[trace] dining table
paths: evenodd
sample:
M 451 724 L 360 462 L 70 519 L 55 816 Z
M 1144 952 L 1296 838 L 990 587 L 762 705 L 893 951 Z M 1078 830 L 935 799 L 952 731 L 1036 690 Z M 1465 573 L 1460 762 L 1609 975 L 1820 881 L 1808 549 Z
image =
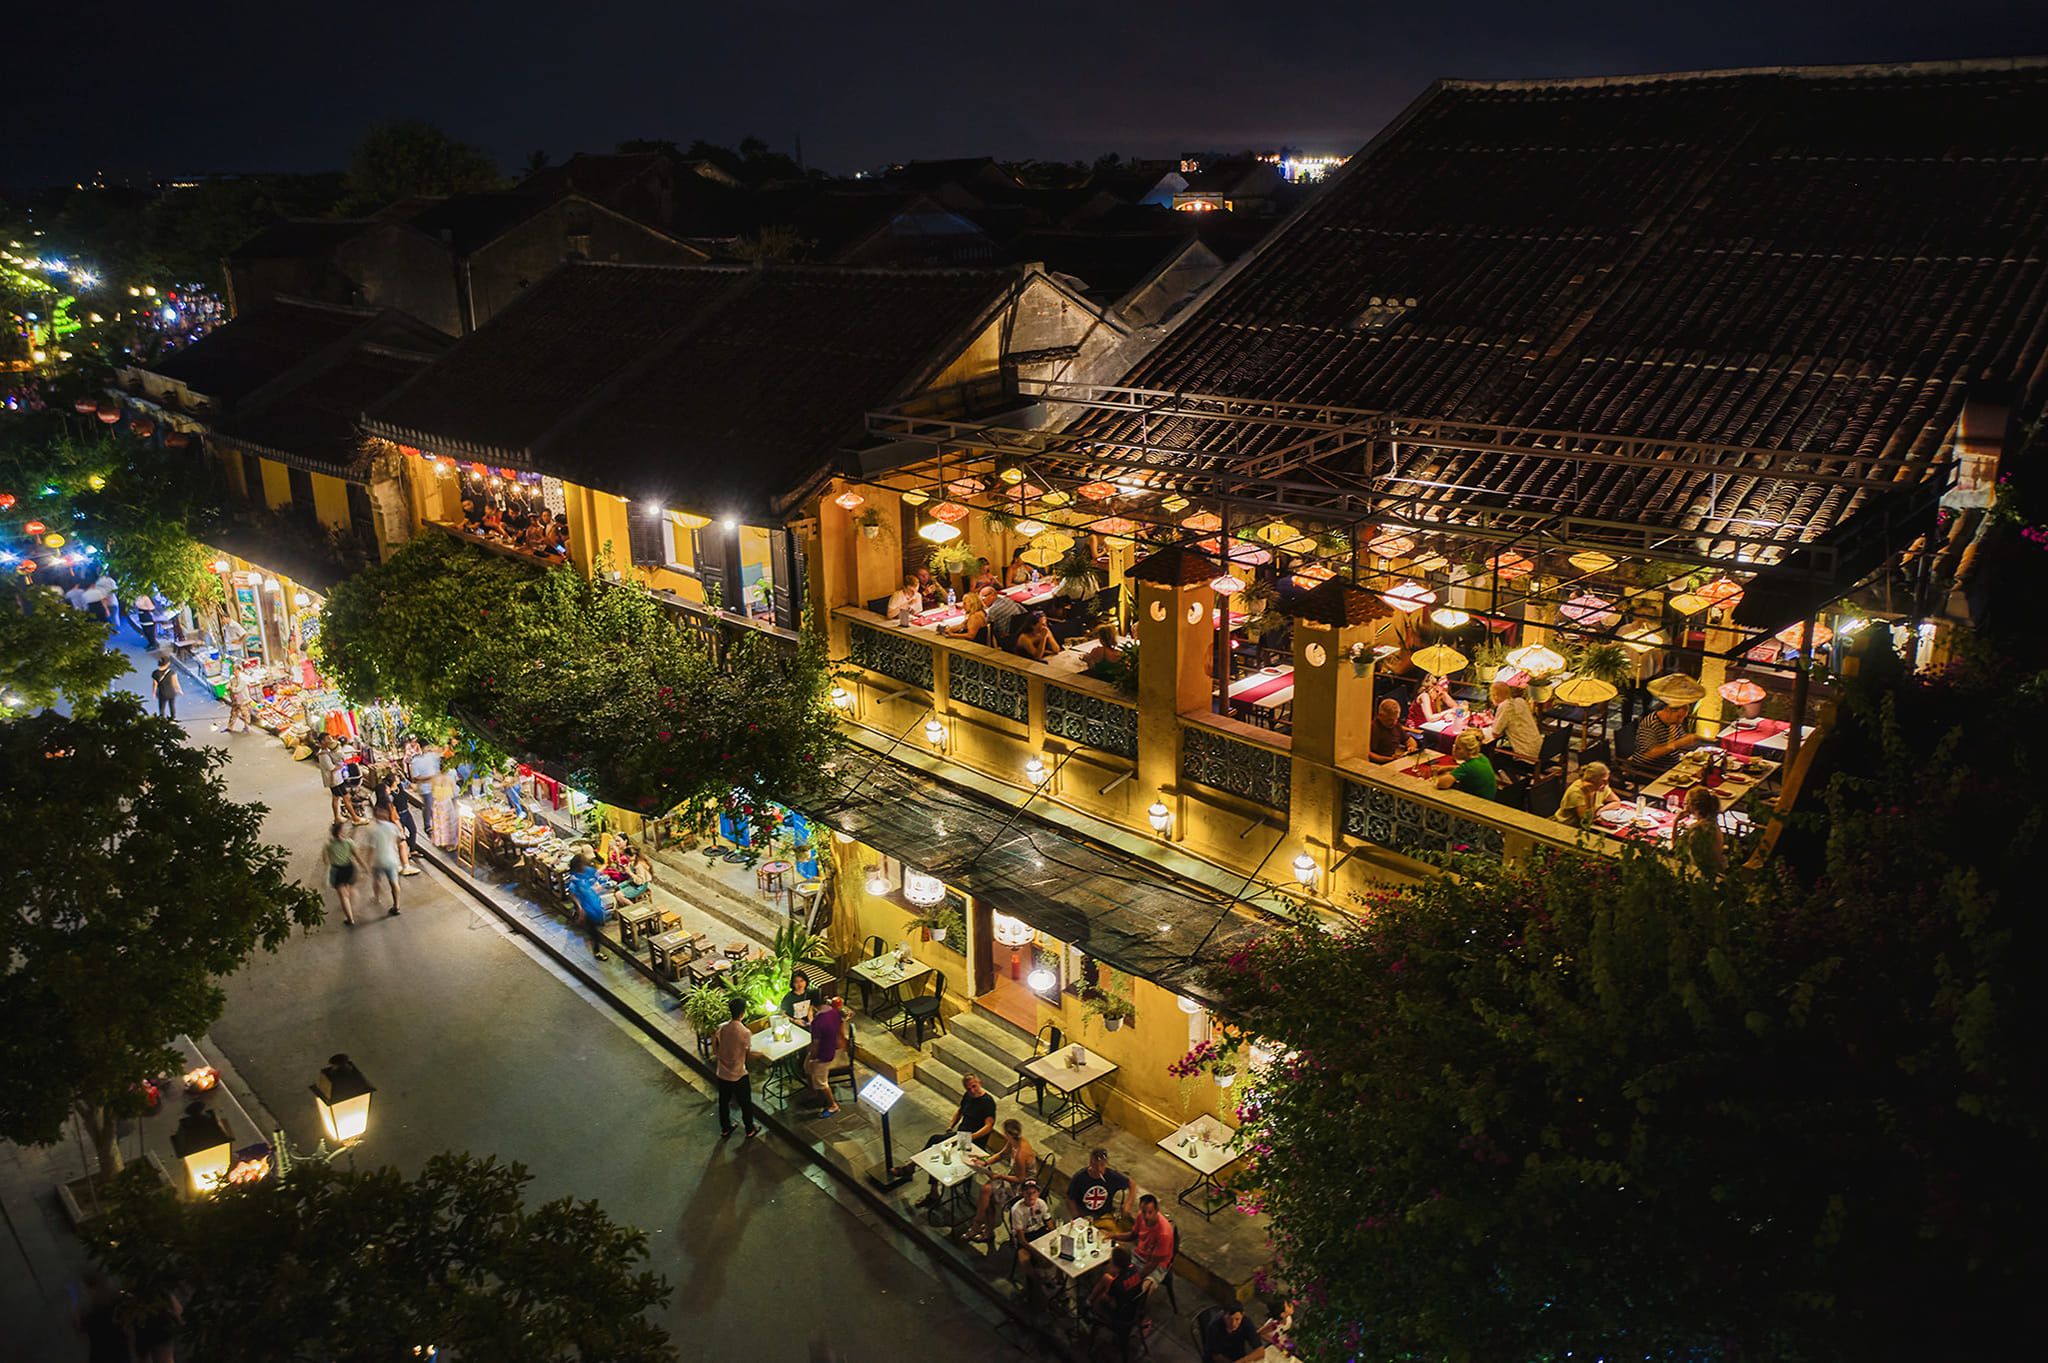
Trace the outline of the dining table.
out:
M 1226 693 L 1233 708 L 1247 709 L 1269 725 L 1282 708 L 1291 704 L 1295 689 L 1295 674 L 1293 666 L 1272 666 L 1252 672 L 1232 682 Z
M 964 1220 L 970 1208 L 971 1181 L 980 1168 L 976 1161 L 982 1154 L 965 1133 L 957 1133 L 912 1155 L 911 1162 L 930 1176 L 940 1190 L 941 1204 L 927 1213 L 927 1224 L 953 1226 Z
M 1780 770 L 1781 763 L 1762 758 L 1731 755 L 1727 757 L 1728 766 L 1718 786 L 1711 788 L 1721 809 L 1726 811 Z M 1675 763 L 1654 781 L 1642 786 L 1641 793 L 1652 801 L 1662 803 L 1675 793 L 1682 800 L 1694 785 L 1701 784 L 1710 754 L 1697 748 Z
M 1420 726 L 1422 742 L 1427 746 L 1440 752 L 1449 753 L 1458 735 L 1468 728 L 1477 727 L 1483 732 L 1492 719 L 1491 713 L 1472 711 L 1449 713 L 1426 722 Z
M 1075 1295 L 1077 1314 L 1083 1314 L 1081 1283 L 1084 1277 L 1110 1260 L 1114 1245 L 1108 1236 L 1088 1222 L 1078 1220 L 1054 1224 L 1038 1236 L 1026 1240 L 1032 1250 L 1059 1269 L 1071 1285 Z
M 1036 608 L 1052 598 L 1057 592 L 1058 583 L 1050 578 L 1041 578 L 1038 582 L 1019 585 L 1001 590 L 1001 594 L 1026 609 Z M 912 626 L 939 629 L 951 628 L 964 622 L 967 614 L 964 603 L 955 602 L 912 614 L 911 619 Z
M 767 1064 L 762 1083 L 763 1101 L 779 1100 L 780 1106 L 787 1107 L 790 1096 L 801 1086 L 801 1057 L 812 1041 L 811 1034 L 804 1027 L 778 1015 L 760 1030 L 753 1033 L 749 1047 L 750 1055 L 759 1057 Z
M 1237 1146 L 1238 1131 L 1205 1112 L 1156 1143 L 1159 1147 L 1196 1171 L 1197 1179 L 1178 1194 L 1179 1202 L 1192 1208 L 1208 1219 L 1236 1202 L 1236 1194 L 1216 1181 L 1216 1174 L 1239 1159 L 1242 1152 Z
M 1772 757 L 1782 760 L 1788 755 L 1790 721 L 1760 719 L 1753 721 L 1737 721 L 1724 727 L 1715 740 L 1726 751 L 1735 755 Z M 1801 743 L 1815 731 L 1815 726 L 1807 725 L 1801 728 Z
M 922 980 L 933 968 L 913 958 L 905 958 L 898 952 L 889 952 L 877 957 L 857 963 L 851 967 L 851 972 L 881 992 L 885 1007 L 879 1008 L 870 1005 L 869 1012 L 879 1020 L 899 1011 L 905 1004 L 901 992 L 906 985 Z
M 1100 1112 L 1087 1103 L 1085 1092 L 1089 1086 L 1117 1071 L 1118 1065 L 1094 1053 L 1078 1042 L 1026 1063 L 1023 1070 L 1059 1091 L 1065 1101 L 1046 1118 L 1057 1128 L 1071 1136 L 1102 1120 Z

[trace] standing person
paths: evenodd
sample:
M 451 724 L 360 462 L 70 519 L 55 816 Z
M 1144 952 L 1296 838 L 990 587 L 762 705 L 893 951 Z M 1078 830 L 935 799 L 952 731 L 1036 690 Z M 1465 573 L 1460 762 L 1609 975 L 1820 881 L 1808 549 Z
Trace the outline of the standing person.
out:
M 401 853 L 402 833 L 389 805 L 377 810 L 377 817 L 369 823 L 369 887 L 373 907 L 379 879 L 388 883 L 391 897 L 390 917 L 400 913 L 398 880 L 403 868 Z
M 79 580 L 74 579 L 71 585 L 63 594 L 66 601 L 73 609 L 83 613 L 87 611 L 89 606 L 88 592 Z
M 176 720 L 176 699 L 183 691 L 171 661 L 167 658 L 160 659 L 151 676 L 160 717 Z
M 718 1028 L 715 1034 L 716 1078 L 718 1091 L 721 1137 L 729 1137 L 733 1130 L 731 1107 L 734 1101 L 738 1102 L 747 1139 L 759 1135 L 751 1099 L 751 1083 L 748 1068 L 752 1034 L 744 1022 L 747 1002 L 735 994 L 729 1001 L 729 1020 Z
M 414 792 L 431 824 L 434 813 L 433 785 L 435 777 L 442 771 L 442 754 L 440 750 L 428 745 L 420 745 L 410 758 L 408 770 L 414 784 Z
M 579 853 L 571 859 L 567 884 L 569 893 L 578 910 L 582 928 L 589 939 L 595 961 L 607 961 L 609 957 L 601 927 L 607 915 L 599 875 L 587 857 Z
M 111 576 L 103 571 L 93 584 L 92 593 L 96 599 L 96 608 L 102 619 L 111 626 L 118 626 L 122 620 L 122 609 L 118 594 L 118 586 Z
M 810 1024 L 812 1043 L 805 1061 L 805 1072 L 808 1086 L 822 1093 L 824 1104 L 819 1115 L 825 1117 L 837 1115 L 840 1110 L 830 1086 L 830 1070 L 838 1052 L 844 1022 L 843 999 L 835 997 L 828 1001 L 826 1006 L 813 1014 Z
M 125 1363 L 133 1357 L 130 1332 L 122 1320 L 120 1295 L 103 1272 L 95 1269 L 87 1271 L 81 1285 L 72 1287 L 72 1326 L 86 1339 L 88 1363 Z
M 324 783 L 330 792 L 333 818 L 339 821 L 353 821 L 345 800 L 347 784 L 347 765 L 333 735 L 324 733 L 319 740 L 316 760 Z
M 347 926 L 355 926 L 352 909 L 359 859 L 357 845 L 344 834 L 344 824 L 338 821 L 331 824 L 329 837 L 323 849 L 323 857 L 328 869 L 328 883 L 335 891 Z
M 406 835 L 406 862 L 402 874 L 415 875 L 420 873 L 416 866 L 411 864 L 421 859 L 419 833 L 413 814 L 417 802 L 403 779 L 393 770 L 383 791 L 389 804 Z
M 144 595 L 136 598 L 131 615 L 132 621 L 146 648 L 154 650 L 158 643 L 155 604 L 150 596 Z
M 246 667 L 237 667 L 232 671 L 227 688 L 229 714 L 225 732 L 246 732 L 250 724 L 253 695 Z

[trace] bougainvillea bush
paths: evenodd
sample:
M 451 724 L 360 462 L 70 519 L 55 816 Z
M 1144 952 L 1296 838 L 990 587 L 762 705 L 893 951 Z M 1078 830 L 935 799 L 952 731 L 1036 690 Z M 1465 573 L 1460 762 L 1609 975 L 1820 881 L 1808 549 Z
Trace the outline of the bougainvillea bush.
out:
M 1217 968 L 1211 981 L 1232 1020 L 1278 1055 L 1243 1078 L 1238 1115 L 1257 1165 L 1252 1206 L 1271 1213 L 1281 1276 L 1300 1300 L 1295 1342 L 1305 1359 L 1992 1357 L 2017 1335 L 2047 1267 L 2038 1230 L 2048 1199 L 2038 874 L 2043 742 L 2037 717 L 2042 678 L 1956 671 L 1853 692 L 1831 741 L 1842 755 L 1805 821 L 1761 867 L 1710 880 L 1655 855 L 1539 852 L 1515 866 L 1452 857 L 1441 876 L 1357 904 L 1363 926 L 1333 933 L 1311 924 L 1276 931 Z

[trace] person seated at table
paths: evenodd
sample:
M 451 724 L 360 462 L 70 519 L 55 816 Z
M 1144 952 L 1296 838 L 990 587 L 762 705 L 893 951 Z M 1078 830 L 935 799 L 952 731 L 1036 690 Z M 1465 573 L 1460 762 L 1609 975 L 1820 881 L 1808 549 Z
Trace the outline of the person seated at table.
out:
M 1247 1320 L 1242 1304 L 1232 1300 L 1219 1310 L 1205 1325 L 1200 1340 L 1202 1363 L 1238 1363 L 1263 1347 L 1266 1342 Z
M 1416 740 L 1402 725 L 1402 710 L 1398 701 L 1390 697 L 1380 701 L 1376 709 L 1370 732 L 1368 757 L 1372 763 L 1379 764 L 1393 761 L 1417 750 Z
M 1034 611 L 1030 615 L 1028 624 L 1018 634 L 1009 647 L 1011 651 L 1030 660 L 1042 662 L 1058 653 L 1061 647 L 1050 627 L 1043 611 Z
M 1004 1213 L 1004 1220 L 1010 1231 L 1012 1239 L 1022 1246 L 1024 1242 L 1040 1233 L 1051 1224 L 1052 1208 L 1043 1198 L 1039 1184 L 1035 1177 L 1027 1177 L 1021 1182 L 1017 1195 Z
M 1611 789 L 1610 770 L 1606 763 L 1589 762 L 1580 768 L 1578 778 L 1566 789 L 1554 817 L 1555 821 L 1577 828 L 1590 828 L 1602 810 L 1626 803 Z
M 1662 772 L 1674 764 L 1680 754 L 1700 744 L 1701 737 L 1684 726 L 1691 704 L 1683 702 L 1665 702 L 1637 723 L 1633 760 L 1646 769 Z
M 1496 770 L 1484 752 L 1482 735 L 1475 729 L 1466 729 L 1454 741 L 1451 755 L 1456 765 L 1448 772 L 1439 777 L 1436 784 L 1439 789 L 1456 789 L 1482 799 L 1495 800 L 1498 796 L 1498 780 Z
M 570 533 L 568 521 L 565 513 L 557 513 L 554 517 L 550 532 L 551 547 L 557 552 L 567 553 Z
M 1023 546 L 1015 549 L 1006 570 L 1007 583 L 1012 586 L 1025 585 L 1035 580 L 1038 571 L 1022 559 L 1026 550 Z
M 1066 1193 L 1066 1198 L 1071 1218 L 1095 1219 L 1113 1213 L 1116 1195 L 1128 1192 L 1132 1185 L 1130 1179 L 1110 1167 L 1107 1148 L 1097 1147 L 1091 1151 L 1089 1162 L 1070 1179 Z
M 487 501 L 484 506 L 480 520 L 481 529 L 488 534 L 496 534 L 503 529 L 503 516 L 496 503 Z
M 976 1160 L 977 1165 L 988 1171 L 989 1178 L 980 1190 L 974 1215 L 960 1234 L 966 1240 L 993 1241 L 994 1226 L 1025 1180 L 1035 1177 L 1037 1159 L 1035 1151 L 1024 1134 L 1021 1122 L 1014 1118 L 1003 1121 L 1002 1127 L 1007 1144 L 1002 1154 L 986 1161 Z
M 929 609 L 936 607 L 945 601 L 946 588 L 934 576 L 929 566 L 920 566 L 915 572 L 914 577 L 922 597 L 924 608 Z
M 1451 695 L 1448 678 L 1432 674 L 1426 678 L 1410 705 L 1408 719 L 1409 727 L 1416 728 L 1440 718 L 1465 713 L 1465 706 Z
M 1494 709 L 1493 719 L 1485 731 L 1485 739 L 1496 746 L 1496 756 L 1533 768 L 1540 760 L 1542 742 L 1534 711 L 1526 693 L 1526 685 L 1498 679 L 1490 687 L 1489 696 Z
M 622 839 L 623 851 L 619 879 L 621 900 L 627 902 L 636 901 L 650 893 L 654 877 L 652 862 L 645 852 Z
M 1711 879 L 1727 870 L 1727 856 L 1719 801 L 1714 791 L 1704 786 L 1695 786 L 1685 796 L 1684 811 L 1689 821 L 1681 835 L 1681 846 L 1703 875 Z
M 1094 633 L 1094 643 L 1083 652 L 1082 659 L 1084 668 L 1093 668 L 1121 658 L 1121 648 L 1115 629 L 1107 624 L 1097 628 Z
M 529 520 L 524 531 L 524 546 L 530 551 L 537 553 L 545 553 L 549 543 L 549 524 L 542 518 L 536 517 Z
M 986 645 L 991 642 L 991 632 L 985 604 L 981 596 L 971 592 L 966 599 L 964 617 L 958 624 L 943 628 L 941 632 L 947 636 L 962 638 L 969 642 Z
M 1148 1286 L 1157 1286 L 1171 1269 L 1177 1246 L 1177 1231 L 1160 1207 L 1156 1196 L 1148 1193 L 1138 1198 L 1138 1210 L 1130 1232 L 1111 1232 L 1111 1240 L 1132 1242 L 1134 1261 L 1144 1273 Z
M 978 593 L 983 587 L 995 587 L 999 589 L 1002 585 L 1002 579 L 996 572 L 987 558 L 978 559 L 977 570 L 969 585 L 969 593 Z
M 793 973 L 791 989 L 785 994 L 778 1005 L 778 1012 L 800 1025 L 808 1027 L 808 1021 L 812 1014 L 823 1006 L 825 1001 L 822 994 L 814 990 L 806 973 L 800 969 Z
M 1022 606 L 994 588 L 983 588 L 980 594 L 989 623 L 991 646 L 1007 647 L 1008 643 L 1027 622 L 1027 613 Z
M 948 1126 L 927 1139 L 923 1147 L 929 1149 L 957 1134 L 964 1133 L 979 1149 L 987 1150 L 996 1122 L 996 1105 L 994 1097 L 986 1093 L 979 1077 L 973 1073 L 963 1077 L 963 1098 Z M 938 1205 L 942 1191 L 935 1179 L 927 1196 L 914 1205 L 927 1208 Z M 899 1166 L 898 1173 L 909 1171 L 912 1165 Z
M 1110 1267 L 1097 1282 L 1087 1298 L 1091 1317 L 1094 1322 L 1121 1334 L 1137 1327 L 1144 1312 L 1152 1284 L 1145 1272 L 1139 1268 L 1131 1250 L 1119 1244 L 1112 1250 Z
M 891 620 L 901 620 L 922 611 L 924 607 L 922 590 L 917 575 L 909 574 L 900 588 L 889 598 L 885 612 Z

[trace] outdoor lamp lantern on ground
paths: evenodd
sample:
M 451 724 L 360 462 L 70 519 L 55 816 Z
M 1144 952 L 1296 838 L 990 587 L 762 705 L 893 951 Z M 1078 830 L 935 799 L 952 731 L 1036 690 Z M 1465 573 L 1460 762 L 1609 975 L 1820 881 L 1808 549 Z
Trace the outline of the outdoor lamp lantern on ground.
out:
M 229 1134 L 202 1101 L 195 1100 L 189 1104 L 171 1138 L 173 1150 L 185 1167 L 191 1191 L 196 1194 L 209 1193 L 228 1173 L 232 1152 L 232 1141 Z
M 312 1088 L 323 1125 L 328 1137 L 340 1144 L 346 1144 L 360 1138 L 367 1130 L 371 1095 L 376 1091 L 345 1054 L 336 1053 L 322 1070 L 320 1079 Z

